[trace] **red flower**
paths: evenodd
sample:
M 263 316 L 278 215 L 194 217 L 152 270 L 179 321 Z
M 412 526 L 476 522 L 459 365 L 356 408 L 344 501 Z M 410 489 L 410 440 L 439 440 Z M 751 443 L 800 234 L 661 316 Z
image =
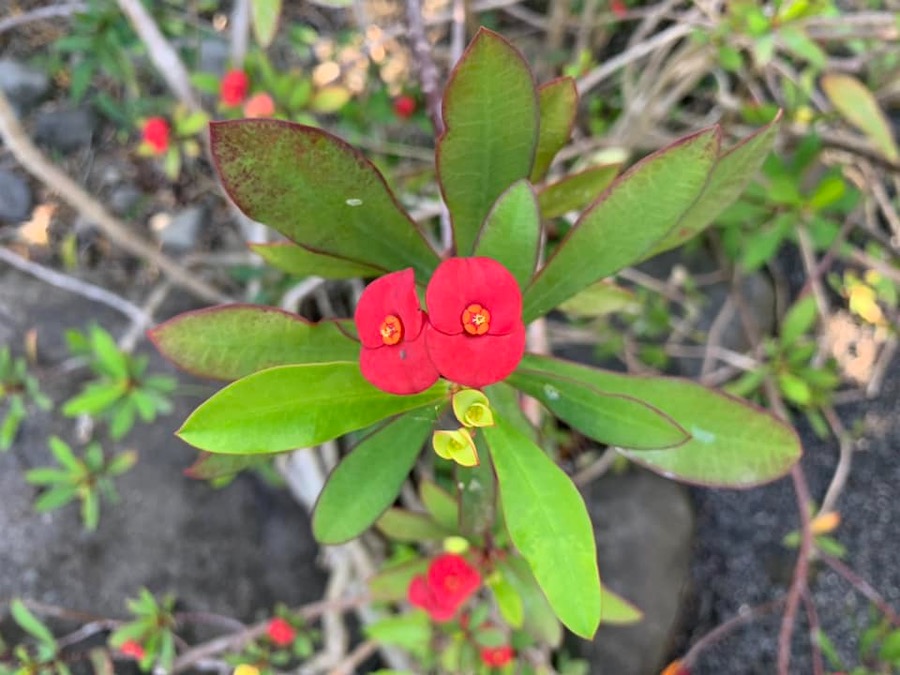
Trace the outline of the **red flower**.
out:
M 505 666 L 513 659 L 514 652 L 511 646 L 506 645 L 498 647 L 485 647 L 480 650 L 480 654 L 483 664 L 489 667 L 498 668 Z
M 514 371 L 523 356 L 525 343 L 525 328 L 522 318 L 522 297 L 517 281 L 503 265 L 489 257 L 449 258 L 437 268 L 426 290 L 426 301 L 431 322 L 425 331 L 428 354 L 441 376 L 459 384 L 471 387 L 482 387 L 503 380 Z
M 271 96 L 266 93 L 258 93 L 249 98 L 244 104 L 243 111 L 246 118 L 258 118 L 271 117 L 275 111 L 275 105 Z
M 242 70 L 230 70 L 225 75 L 220 84 L 220 99 L 223 104 L 228 107 L 234 107 L 239 105 L 247 95 L 249 84 L 248 76 Z
M 145 655 L 145 651 L 142 645 L 137 642 L 132 640 L 128 640 L 121 645 L 119 649 L 124 655 L 136 660 L 142 660 Z
M 610 0 L 610 10 L 616 17 L 621 18 L 625 17 L 627 15 L 628 9 L 623 0 Z
M 284 647 L 292 644 L 296 636 L 296 632 L 293 626 L 283 618 L 275 618 L 269 621 L 267 628 L 267 634 L 269 638 L 275 645 Z
M 407 119 L 411 117 L 415 111 L 417 106 L 414 98 L 407 95 L 401 95 L 394 99 L 393 104 L 393 109 L 396 116 L 402 119 Z
M 379 389 L 390 393 L 404 395 L 424 391 L 436 382 L 439 376 L 427 353 L 423 330 L 428 316 L 421 310 L 416 292 L 413 269 L 407 269 L 380 277 L 367 287 L 360 298 L 355 314 L 355 322 L 361 344 L 360 367 L 365 378 Z
M 168 122 L 163 117 L 151 117 L 145 121 L 142 131 L 142 136 L 143 140 L 152 150 L 155 154 L 160 155 L 166 152 L 169 146 L 169 140 L 170 130 Z
M 481 576 L 477 569 L 471 566 L 463 557 L 453 554 L 442 554 L 431 562 L 426 575 L 420 575 L 414 578 L 408 590 L 408 599 L 411 604 L 426 610 L 434 621 L 443 622 L 451 620 L 457 611 L 481 586 Z

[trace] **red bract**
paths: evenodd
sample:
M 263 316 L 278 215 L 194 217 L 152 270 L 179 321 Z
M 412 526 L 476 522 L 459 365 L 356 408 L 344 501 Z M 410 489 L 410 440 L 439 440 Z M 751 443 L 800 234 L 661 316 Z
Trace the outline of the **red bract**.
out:
M 416 102 L 413 97 L 406 95 L 401 95 L 394 99 L 393 104 L 393 109 L 396 116 L 402 119 L 407 119 L 413 115 L 416 109 Z
M 413 269 L 408 269 L 380 277 L 367 287 L 360 298 L 355 314 L 355 322 L 361 344 L 360 365 L 363 376 L 375 386 L 386 392 L 403 395 L 417 393 L 427 389 L 437 381 L 439 374 L 429 358 L 426 348 L 423 328 L 427 321 L 427 315 L 421 310 L 416 293 Z
M 226 73 L 221 82 L 220 87 L 220 99 L 223 105 L 230 107 L 238 106 L 243 101 L 247 94 L 249 85 L 249 81 L 247 76 L 242 70 L 231 70 Z
M 429 356 L 440 375 L 456 383 L 471 387 L 482 387 L 503 380 L 513 372 L 523 356 L 525 343 L 525 328 L 522 318 L 522 297 L 517 281 L 503 265 L 489 257 L 449 258 L 437 268 L 426 290 L 426 301 L 431 324 L 425 329 Z
M 267 634 L 269 638 L 275 645 L 284 647 L 292 644 L 296 636 L 296 632 L 292 625 L 284 619 L 280 618 L 274 618 L 268 623 L 267 630 Z
M 142 645 L 137 642 L 132 640 L 127 640 L 119 647 L 121 653 L 136 660 L 140 660 L 144 658 L 145 654 L 145 651 Z
M 257 93 L 248 99 L 244 104 L 243 111 L 246 118 L 258 118 L 271 117 L 275 111 L 275 105 L 271 96 L 266 93 Z
M 157 155 L 165 153 L 168 150 L 170 130 L 168 122 L 163 117 L 151 117 L 145 121 L 142 131 L 142 136 L 143 140 L 152 150 Z
M 443 622 L 452 619 L 459 608 L 477 591 L 481 584 L 481 576 L 478 570 L 470 565 L 463 557 L 453 554 L 443 554 L 432 561 L 426 574 L 415 577 L 411 583 L 408 592 L 408 600 L 412 604 L 426 610 L 434 621 Z
M 514 656 L 514 652 L 511 646 L 506 645 L 498 647 L 485 647 L 480 650 L 481 661 L 488 667 L 499 668 L 508 664 Z
M 610 9 L 615 16 L 619 18 L 623 18 L 627 15 L 628 9 L 623 0 L 611 0 L 610 5 Z

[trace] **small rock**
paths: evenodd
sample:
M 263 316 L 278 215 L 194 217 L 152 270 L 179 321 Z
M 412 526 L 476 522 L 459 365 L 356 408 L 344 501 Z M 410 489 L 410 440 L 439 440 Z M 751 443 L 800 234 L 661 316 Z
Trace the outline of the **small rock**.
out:
M 37 116 L 35 134 L 36 141 L 64 153 L 73 151 L 90 144 L 97 125 L 96 115 L 89 108 L 78 108 L 67 110 L 58 110 L 42 112 Z
M 195 247 L 199 234 L 208 216 L 206 206 L 199 205 L 189 207 L 175 214 L 157 233 L 158 238 L 163 247 L 173 252 L 183 252 L 191 250 Z
M 32 192 L 27 182 L 15 173 L 0 169 L 0 222 L 12 224 L 19 223 L 28 219 L 31 213 L 33 202 Z
M 20 111 L 24 110 L 40 101 L 48 92 L 50 88 L 50 80 L 46 74 L 12 59 L 4 58 L 0 60 L 0 88 L 9 99 L 12 104 Z
M 131 184 L 126 183 L 117 186 L 111 191 L 108 202 L 111 210 L 118 215 L 124 215 L 131 211 L 137 204 L 142 195 L 141 191 Z

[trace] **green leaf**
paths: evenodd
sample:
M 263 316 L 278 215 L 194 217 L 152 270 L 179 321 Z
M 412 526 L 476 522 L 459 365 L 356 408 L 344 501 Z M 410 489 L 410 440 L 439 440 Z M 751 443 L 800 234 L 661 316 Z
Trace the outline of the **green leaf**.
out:
M 900 150 L 892 133 L 890 124 L 871 91 L 859 80 L 848 74 L 829 73 L 821 78 L 821 87 L 832 104 L 843 117 L 867 136 L 885 157 L 895 162 L 900 160 Z
M 210 480 L 234 476 L 244 470 L 259 466 L 268 461 L 268 457 L 257 455 L 225 455 L 201 452 L 199 458 L 189 467 L 184 471 L 185 475 L 191 478 L 202 480 Z
M 760 169 L 764 160 L 771 150 L 779 128 L 781 117 L 780 110 L 774 120 L 719 156 L 710 174 L 701 194 L 662 241 L 658 242 L 646 257 L 652 256 L 680 245 L 703 231 L 731 204 L 738 198 Z
M 595 166 L 580 172 L 567 175 L 562 179 L 543 188 L 537 197 L 541 215 L 545 219 L 553 219 L 572 211 L 579 211 L 598 198 L 602 193 L 615 179 L 621 167 L 618 163 Z
M 805 60 L 812 66 L 817 69 L 821 69 L 825 67 L 827 59 L 827 55 L 819 45 L 807 35 L 801 27 L 797 26 L 785 26 L 780 29 L 778 34 L 788 51 Z
M 894 664 L 900 659 L 900 630 L 894 630 L 886 636 L 881 645 L 879 652 L 879 659 Z
M 324 87 L 316 91 L 309 103 L 309 108 L 314 112 L 321 114 L 331 114 L 337 112 L 345 106 L 351 98 L 351 94 L 348 89 L 340 85 L 335 84 Z
M 93 490 L 89 490 L 82 495 L 81 514 L 84 527 L 86 531 L 96 531 L 99 522 L 100 512 L 100 505 L 99 496 L 97 492 Z
M 356 362 L 346 363 L 310 364 L 275 367 L 250 375 L 225 387 L 194 411 L 177 433 L 182 440 L 202 450 L 230 454 L 266 454 L 313 446 L 403 412 L 440 403 L 448 397 L 448 384 L 442 381 L 426 391 L 415 395 L 399 396 L 380 391 L 364 379 Z
M 799 439 L 793 429 L 770 414 L 747 403 L 685 380 L 661 377 L 635 377 L 588 367 L 552 358 L 526 355 L 521 364 L 522 369 L 537 370 L 578 381 L 607 393 L 631 396 L 658 408 L 680 424 L 693 437 L 676 449 L 635 451 L 619 449 L 629 459 L 667 477 L 695 484 L 722 487 L 752 487 L 784 476 L 800 458 L 801 450 Z
M 673 229 L 701 193 L 710 170 L 718 154 L 720 133 L 718 128 L 712 128 L 688 137 L 647 157 L 622 175 L 579 219 L 566 236 L 525 294 L 523 312 L 526 323 L 540 316 L 595 281 L 606 277 L 638 260 Z
M 527 563 L 523 558 L 516 556 L 511 556 L 497 562 L 497 569 L 515 590 L 522 600 L 523 606 L 523 630 L 539 642 L 555 647 L 559 646 L 562 640 L 562 628 L 539 585 L 535 579 Z
M 524 607 L 523 602 L 517 591 L 507 580 L 502 574 L 498 574 L 488 579 L 488 584 L 492 590 L 499 610 L 501 615 L 510 626 L 517 629 L 522 627 L 524 619 Z
M 125 451 L 115 456 L 108 464 L 106 468 L 107 475 L 115 476 L 123 474 L 130 470 L 136 463 L 138 459 L 138 455 L 136 451 Z
M 443 527 L 426 514 L 412 512 L 397 508 L 390 508 L 382 514 L 376 522 L 376 526 L 385 536 L 397 542 L 416 542 L 440 540 L 452 535 L 453 531 Z
M 817 306 L 814 294 L 810 293 L 797 301 L 786 314 L 782 323 L 780 334 L 782 344 L 789 345 L 794 343 L 813 328 L 818 314 Z
M 251 8 L 252 26 L 257 43 L 264 49 L 270 46 L 276 34 L 282 6 L 282 0 L 251 0 Z
M 405 599 L 408 593 L 408 589 L 414 577 L 426 573 L 430 563 L 429 559 L 417 558 L 417 559 L 391 566 L 384 569 L 369 580 L 369 591 L 373 600 L 384 601 L 397 601 Z
M 480 461 L 478 465 L 470 467 L 455 466 L 455 482 L 458 487 L 459 503 L 458 531 L 467 539 L 481 541 L 489 535 L 495 523 L 496 482 L 489 454 L 482 434 L 476 434 L 474 439 Z
M 63 506 L 74 500 L 77 496 L 77 491 L 75 487 L 68 485 L 62 485 L 50 489 L 42 493 L 37 499 L 34 504 L 34 510 L 38 513 L 45 513 Z
M 125 379 L 113 381 L 95 382 L 89 383 L 81 393 L 70 399 L 64 405 L 62 411 L 65 416 L 74 417 L 83 414 L 96 415 L 108 409 L 118 401 L 125 393 L 129 383 Z
M 277 120 L 241 120 L 228 122 L 215 122 L 210 125 L 211 148 L 220 179 L 229 196 L 246 215 L 275 229 L 296 243 L 315 251 L 371 265 L 382 270 L 398 270 L 413 267 L 421 282 L 427 279 L 438 263 L 438 257 L 407 213 L 403 210 L 378 171 L 363 155 L 341 140 L 319 129 Z
M 81 470 L 82 465 L 77 458 L 72 451 L 69 445 L 54 435 L 47 441 L 52 454 L 59 464 L 72 472 Z
M 503 191 L 516 181 L 528 177 L 532 167 L 538 133 L 538 103 L 533 77 L 523 57 L 511 44 L 494 32 L 481 27 L 451 74 L 444 93 L 443 116 L 446 128 L 438 142 L 436 164 L 441 189 L 452 219 L 457 256 L 470 256 L 479 229 L 492 206 Z
M 541 231 L 540 217 L 533 188 L 526 180 L 516 182 L 500 195 L 486 218 L 477 238 L 473 255 L 490 257 L 502 263 L 512 273 L 523 290 L 531 280 L 536 265 Z
M 412 411 L 388 423 L 359 442 L 331 473 L 316 504 L 312 520 L 313 533 L 319 542 L 325 544 L 337 544 L 350 540 L 363 532 L 393 503 L 435 423 L 434 410 L 426 409 Z
M 179 367 L 196 375 L 227 380 L 233 380 L 273 366 L 357 360 L 359 352 L 359 343 L 347 336 L 342 328 L 350 322 L 330 321 L 310 323 L 298 316 L 275 308 L 236 304 L 184 313 L 154 328 L 149 335 L 159 351 Z
M 55 649 L 56 642 L 49 628 L 32 613 L 20 599 L 13 599 L 10 603 L 10 613 L 17 624 L 25 631 L 42 643 L 51 646 Z
M 521 367 L 508 378 L 507 382 L 521 391 L 537 399 L 557 417 L 576 430 L 601 443 L 636 449 L 653 449 L 670 448 L 685 443 L 690 437 L 686 430 L 659 409 L 634 397 L 608 393 L 576 379 L 570 379 L 552 374 L 546 370 L 534 370 Z
M 813 393 L 809 384 L 804 380 L 798 376 L 790 372 L 782 372 L 777 375 L 778 385 L 784 395 L 790 402 L 800 406 L 805 406 L 811 404 L 813 397 Z
M 574 79 L 570 77 L 561 77 L 540 86 L 538 90 L 540 119 L 538 143 L 530 178 L 534 184 L 544 179 L 555 155 L 568 143 L 574 125 L 579 101 L 579 97 Z
M 459 525 L 459 503 L 451 494 L 432 481 L 424 479 L 419 486 L 419 496 L 426 510 L 436 522 L 447 529 L 452 531 L 457 529 Z
M 636 314 L 641 311 L 641 306 L 634 292 L 607 280 L 598 282 L 589 286 L 568 300 L 559 305 L 559 310 L 573 317 L 599 317 L 622 312 Z
M 601 595 L 593 528 L 586 508 L 580 494 L 566 474 L 537 446 L 499 417 L 495 426 L 483 429 L 496 471 L 505 521 L 510 537 L 518 550 L 527 561 L 537 581 L 560 620 L 574 633 L 586 639 L 591 639 L 600 623 Z
M 492 410 L 503 417 L 521 433 L 537 443 L 538 437 L 536 429 L 525 415 L 520 405 L 518 392 L 510 385 L 503 381 L 485 388 L 485 392 L 488 396 L 491 404 Z
M 25 479 L 28 484 L 39 486 L 44 486 L 56 483 L 64 483 L 68 482 L 70 475 L 66 472 L 61 470 L 48 467 L 40 467 L 29 470 L 25 473 Z
M 392 616 L 381 619 L 365 627 L 367 637 L 381 644 L 399 646 L 417 654 L 422 654 L 427 652 L 430 646 L 432 628 L 428 615 L 422 611 L 417 611 L 398 616 Z
M 189 114 L 183 119 L 177 122 L 177 134 L 181 136 L 192 136 L 200 133 L 206 130 L 209 119 L 206 113 L 199 110 Z
M 628 625 L 640 622 L 643 618 L 643 613 L 631 603 L 608 589 L 605 585 L 602 585 L 601 592 L 601 624 L 618 625 Z
M 336 257 L 315 252 L 291 243 L 276 243 L 274 244 L 250 244 L 250 248 L 272 266 L 285 272 L 298 276 L 317 276 L 329 279 L 347 279 L 359 277 L 373 277 L 380 276 L 382 271 L 377 268 Z

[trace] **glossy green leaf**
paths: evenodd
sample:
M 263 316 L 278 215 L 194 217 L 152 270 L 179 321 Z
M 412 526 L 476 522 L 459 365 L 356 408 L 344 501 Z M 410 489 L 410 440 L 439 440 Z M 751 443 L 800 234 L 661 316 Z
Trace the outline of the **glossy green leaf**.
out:
M 718 153 L 720 134 L 718 128 L 712 128 L 688 137 L 644 159 L 624 174 L 582 215 L 538 274 L 524 296 L 524 318 L 527 323 L 549 311 L 590 284 L 634 263 L 673 229 L 701 192 Z
M 522 180 L 515 183 L 499 197 L 484 222 L 475 244 L 474 255 L 489 257 L 499 261 L 510 271 L 523 290 L 531 280 L 536 265 L 541 231 L 541 225 L 536 198 L 532 187 L 527 181 Z
M 399 646 L 417 654 L 425 654 L 430 647 L 432 629 L 427 613 L 418 611 L 396 616 L 391 616 L 383 618 L 365 627 L 367 637 L 381 644 Z
M 861 82 L 851 75 L 839 73 L 828 73 L 821 78 L 821 85 L 824 92 L 836 109 L 843 117 L 867 136 L 884 156 L 893 161 L 900 161 L 900 153 L 888 120 L 871 91 Z
M 183 313 L 149 331 L 149 336 L 161 353 L 181 368 L 196 375 L 226 380 L 234 380 L 273 366 L 358 360 L 359 344 L 341 330 L 346 321 L 325 321 L 311 323 L 294 314 L 270 307 L 236 304 Z
M 496 574 L 488 579 L 487 582 L 493 592 L 497 605 L 501 615 L 510 626 L 517 629 L 522 627 L 524 619 L 524 605 L 522 600 L 515 588 L 507 580 L 502 574 Z
M 574 633 L 586 639 L 592 638 L 599 624 L 601 607 L 600 579 L 597 566 L 593 527 L 582 497 L 570 479 L 543 451 L 504 420 L 498 418 L 496 426 L 483 429 L 495 468 L 500 492 L 500 499 L 508 532 L 517 549 L 528 562 L 534 576 L 559 619 Z
M 492 410 L 503 417 L 521 433 L 536 443 L 538 436 L 536 429 L 525 415 L 520 404 L 518 391 L 504 381 L 485 388 L 491 404 Z
M 452 219 L 457 256 L 469 256 L 481 225 L 500 194 L 516 181 L 528 177 L 532 167 L 538 132 L 538 102 L 532 75 L 523 57 L 511 44 L 494 32 L 481 27 L 450 76 L 444 95 L 443 116 L 446 128 L 438 143 L 436 161 L 441 189 Z
M 369 579 L 369 591 L 373 600 L 382 601 L 397 601 L 405 599 L 408 593 L 408 588 L 414 577 L 426 573 L 430 563 L 428 559 L 418 558 L 413 560 L 386 567 L 377 574 Z
M 253 31 L 258 44 L 263 48 L 269 47 L 274 39 L 277 29 L 282 6 L 282 0 L 250 0 Z
M 449 530 L 454 530 L 458 529 L 459 513 L 459 505 L 457 499 L 452 495 L 432 481 L 425 479 L 419 485 L 419 496 L 424 507 L 435 521 Z
M 523 630 L 533 637 L 537 641 L 556 647 L 562 642 L 562 628 L 540 587 L 534 577 L 527 563 L 523 558 L 516 556 L 510 556 L 497 563 L 497 568 L 507 582 L 511 585 L 522 600 L 523 608 Z
M 814 327 L 818 314 L 818 310 L 814 294 L 810 293 L 796 301 L 785 316 L 781 326 L 780 335 L 782 344 L 789 345 L 795 342 Z
M 211 123 L 210 128 L 211 146 L 219 177 L 228 195 L 246 215 L 275 229 L 293 241 L 312 250 L 388 270 L 414 268 L 420 280 L 426 280 L 439 262 L 437 256 L 415 224 L 401 207 L 378 171 L 363 155 L 341 140 L 319 129 L 277 120 L 241 120 Z
M 378 277 L 384 272 L 375 267 L 336 257 L 314 252 L 292 243 L 276 243 L 274 244 L 251 244 L 250 248 L 272 266 L 290 274 L 298 276 L 316 276 L 328 279 L 346 279 L 360 277 Z
M 570 77 L 563 77 L 551 81 L 538 88 L 540 121 L 538 143 L 530 178 L 533 184 L 543 180 L 555 156 L 569 140 L 575 121 L 579 99 L 575 81 Z
M 747 403 L 686 380 L 662 377 L 637 377 L 597 369 L 553 358 L 525 355 L 520 368 L 541 371 L 557 376 L 579 381 L 600 391 L 634 397 L 658 408 L 667 414 L 691 434 L 691 439 L 677 448 L 664 450 L 618 450 L 630 459 L 666 477 L 690 483 L 719 487 L 745 488 L 768 482 L 784 476 L 798 460 L 802 451 L 799 439 L 793 429 L 769 413 Z
M 434 411 L 426 408 L 412 411 L 390 422 L 361 440 L 331 473 L 316 504 L 312 520 L 313 534 L 320 543 L 337 544 L 350 540 L 369 528 L 386 509 L 393 503 L 435 423 Z
M 572 211 L 580 211 L 597 199 L 616 177 L 621 167 L 617 164 L 609 164 L 596 166 L 577 173 L 570 174 L 558 181 L 547 186 L 541 190 L 538 196 L 538 201 L 541 217 L 548 219 L 556 218 Z
M 779 112 L 775 119 L 721 155 L 716 162 L 704 187 L 702 193 L 688 210 L 678 221 L 674 229 L 660 242 L 655 245 L 647 257 L 675 247 L 689 240 L 704 230 L 729 206 L 738 198 L 757 173 L 771 150 L 780 125 L 781 113 Z
M 631 396 L 608 393 L 578 380 L 555 375 L 545 370 L 531 370 L 526 367 L 520 367 L 506 380 L 513 386 L 538 400 L 557 417 L 581 433 L 601 443 L 636 449 L 655 449 L 670 448 L 680 445 L 689 439 L 689 434 L 677 422 L 657 408 Z
M 643 613 L 631 603 L 608 589 L 605 585 L 602 585 L 601 592 L 602 601 L 601 604 L 601 624 L 616 625 L 630 625 L 639 622 L 643 619 Z
M 274 367 L 248 376 L 223 388 L 194 411 L 177 433 L 182 440 L 202 450 L 227 454 L 268 454 L 313 446 L 355 430 L 364 428 L 388 417 L 421 407 L 439 404 L 448 397 L 448 383 L 442 382 L 417 395 L 399 396 L 382 392 L 364 379 L 356 362 L 337 362 L 325 364 L 309 364 Z
M 604 280 L 591 285 L 568 300 L 560 304 L 558 309 L 568 315 L 575 317 L 599 317 L 622 312 L 636 314 L 641 311 L 641 306 L 635 293 L 608 280 Z
M 452 535 L 452 531 L 442 526 L 426 514 L 412 512 L 397 508 L 390 508 L 382 514 L 375 523 L 377 528 L 388 538 L 398 542 L 419 542 L 440 540 Z

